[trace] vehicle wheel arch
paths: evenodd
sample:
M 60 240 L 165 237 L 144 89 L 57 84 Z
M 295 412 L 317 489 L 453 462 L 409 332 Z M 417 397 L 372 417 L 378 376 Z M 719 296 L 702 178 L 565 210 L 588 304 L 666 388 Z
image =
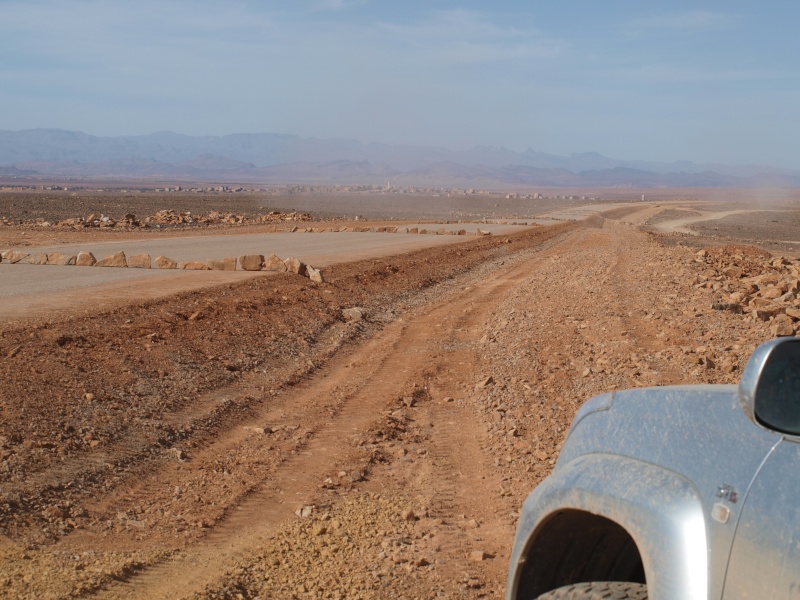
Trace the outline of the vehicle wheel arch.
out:
M 517 589 L 517 598 L 536 598 L 541 594 L 569 584 L 591 581 L 626 581 L 645 584 L 644 564 L 638 547 L 632 536 L 622 526 L 608 518 L 582 510 L 568 509 L 552 514 L 538 529 L 528 546 Z
M 665 598 L 704 599 L 708 597 L 708 563 L 705 519 L 697 488 L 678 474 L 638 460 L 614 455 L 594 454 L 581 456 L 560 467 L 534 491 L 525 504 L 535 510 L 523 510 L 517 534 L 520 538 L 511 559 L 508 586 L 508 599 L 528 599 L 561 586 L 582 581 L 609 581 L 621 578 L 590 572 L 568 556 L 570 544 L 577 545 L 585 538 L 601 546 L 605 537 L 619 564 L 607 563 L 605 573 L 627 570 L 634 574 L 625 576 L 646 581 L 653 600 Z M 558 560 L 566 564 L 558 568 L 560 573 L 568 573 L 560 580 L 535 574 L 532 570 L 537 565 L 546 564 L 550 570 Z M 585 560 L 586 552 L 580 551 L 571 556 Z M 565 541 L 549 542 L 555 536 Z

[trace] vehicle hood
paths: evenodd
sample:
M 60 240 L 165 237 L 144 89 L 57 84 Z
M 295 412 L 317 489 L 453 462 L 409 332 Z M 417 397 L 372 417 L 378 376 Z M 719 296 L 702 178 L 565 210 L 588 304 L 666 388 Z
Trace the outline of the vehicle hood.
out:
M 751 422 L 740 407 L 737 385 L 696 385 L 632 389 L 598 396 L 586 403 L 577 414 L 556 466 L 556 470 L 580 456 L 599 453 L 624 456 L 652 464 L 676 473 L 694 484 L 701 498 L 712 501 L 719 485 L 727 484 L 744 493 L 765 457 L 781 436 Z

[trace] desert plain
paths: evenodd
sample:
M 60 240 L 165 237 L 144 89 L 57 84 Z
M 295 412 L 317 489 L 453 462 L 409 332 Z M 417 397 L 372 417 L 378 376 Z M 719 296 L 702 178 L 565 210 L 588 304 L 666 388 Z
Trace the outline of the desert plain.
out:
M 262 245 L 264 256 L 280 252 L 321 267 L 322 282 L 288 271 L 156 270 L 88 267 L 0 262 L 0 594 L 10 598 L 502 598 L 516 518 L 525 497 L 551 470 L 575 412 L 591 396 L 616 389 L 683 383 L 736 383 L 753 348 L 773 336 L 798 334 L 800 319 L 800 192 L 782 190 L 676 190 L 585 193 L 605 200 L 507 198 L 503 196 L 366 197 L 353 194 L 300 196 L 137 194 L 117 192 L 0 192 L 0 250 L 32 255 L 109 248 L 147 248 L 189 239 L 186 262 L 237 256 L 245 236 Z M 145 219 L 164 210 L 193 215 L 192 223 Z M 84 272 L 95 278 L 76 286 Z

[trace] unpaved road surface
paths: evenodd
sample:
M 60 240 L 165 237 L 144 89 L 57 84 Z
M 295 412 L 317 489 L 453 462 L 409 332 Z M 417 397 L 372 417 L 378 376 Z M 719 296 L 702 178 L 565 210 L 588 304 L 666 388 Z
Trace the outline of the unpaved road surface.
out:
M 698 233 L 689 226 L 695 224 L 709 222 L 724 219 L 730 216 L 758 212 L 755 210 L 735 210 L 713 211 L 704 210 L 700 211 L 692 211 L 688 216 L 682 215 L 676 218 L 670 218 L 656 222 L 653 227 L 656 231 L 665 232 L 675 232 L 684 233 L 690 235 L 698 235 Z
M 62 253 L 75 256 L 81 251 L 93 252 L 97 260 L 121 251 L 127 255 L 148 254 L 153 259 L 163 255 L 180 262 L 199 261 L 254 254 L 268 256 L 274 254 L 282 258 L 293 256 L 317 268 L 326 267 L 337 262 L 384 257 L 412 250 L 461 242 L 466 236 L 342 232 L 302 233 L 252 233 L 216 234 L 177 237 L 140 235 L 138 239 L 126 239 L 122 241 L 88 240 L 79 244 L 49 244 L 30 246 L 9 245 L 5 248 L 30 253 Z M 15 320 L 88 306 L 92 310 L 204 288 L 217 284 L 268 275 L 267 271 L 226 273 L 152 269 L 67 267 L 0 263 L 0 321 Z M 481 224 L 481 231 L 496 235 L 524 230 L 521 226 Z M 474 235 L 479 225 L 415 225 L 409 227 L 454 230 L 464 229 Z
M 0 595 L 22 598 L 501 598 L 516 518 L 524 497 L 551 469 L 574 412 L 590 396 L 613 389 L 674 383 L 736 382 L 752 349 L 770 336 L 769 324 L 710 307 L 725 294 L 695 251 L 632 227 L 636 212 L 628 211 L 623 221 L 598 217 L 396 256 L 331 266 L 324 285 L 288 274 L 253 279 L 86 315 L 75 313 L 0 332 L 0 530 Z

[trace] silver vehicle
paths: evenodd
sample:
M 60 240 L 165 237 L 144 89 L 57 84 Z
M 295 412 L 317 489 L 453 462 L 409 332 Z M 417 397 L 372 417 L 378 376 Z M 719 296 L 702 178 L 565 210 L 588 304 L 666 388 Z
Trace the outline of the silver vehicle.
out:
M 800 600 L 800 338 L 777 338 L 758 347 L 747 364 L 739 385 L 675 386 L 628 390 L 598 396 L 588 401 L 577 414 L 552 474 L 535 489 L 524 504 L 516 534 L 507 585 L 507 599 L 596 599 L 705 600 L 709 599 Z

